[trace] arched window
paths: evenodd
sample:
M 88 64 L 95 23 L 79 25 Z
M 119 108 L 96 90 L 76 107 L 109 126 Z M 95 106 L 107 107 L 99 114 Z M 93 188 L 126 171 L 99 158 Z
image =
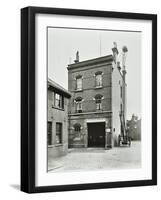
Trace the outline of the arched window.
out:
M 76 132 L 80 132 L 81 130 L 81 125 L 79 123 L 75 123 L 77 124 L 74 124 L 74 129 Z
M 76 78 L 76 90 L 82 90 L 82 76 L 80 75 L 79 74 Z
M 95 73 L 95 79 L 96 87 L 102 87 L 102 73 L 103 72 L 99 71 Z
M 96 110 L 102 110 L 102 100 L 103 96 L 99 94 L 98 93 L 95 97 L 96 106 Z
M 76 107 L 76 111 L 77 113 L 81 113 L 82 111 L 82 97 L 78 97 L 75 99 Z

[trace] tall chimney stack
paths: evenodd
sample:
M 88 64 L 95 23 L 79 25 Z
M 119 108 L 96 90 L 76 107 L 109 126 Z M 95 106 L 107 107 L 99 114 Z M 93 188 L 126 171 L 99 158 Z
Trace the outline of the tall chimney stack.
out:
M 76 54 L 76 59 L 73 61 L 76 63 L 80 62 L 79 61 L 79 51 L 77 51 Z

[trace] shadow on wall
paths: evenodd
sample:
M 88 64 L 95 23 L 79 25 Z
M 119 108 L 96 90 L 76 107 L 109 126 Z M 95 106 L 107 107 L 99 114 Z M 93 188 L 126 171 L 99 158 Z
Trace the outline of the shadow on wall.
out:
M 16 184 L 10 184 L 10 187 L 14 188 L 16 190 L 20 190 L 20 185 Z

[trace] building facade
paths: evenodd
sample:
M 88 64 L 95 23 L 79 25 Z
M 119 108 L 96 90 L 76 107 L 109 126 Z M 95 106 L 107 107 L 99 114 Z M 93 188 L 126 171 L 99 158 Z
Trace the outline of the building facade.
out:
M 68 105 L 69 99 L 71 96 L 69 92 L 53 81 L 49 79 L 48 80 L 48 117 L 47 132 L 48 152 L 48 158 L 49 160 L 55 157 L 62 156 L 66 154 L 68 149 Z
M 117 48 L 117 47 L 116 43 L 112 49 L 113 53 L 113 62 L 112 81 L 112 126 L 112 131 L 113 129 L 112 136 L 112 142 L 114 146 L 116 146 L 120 145 L 120 142 L 118 140 L 118 136 L 122 136 L 120 137 L 123 138 L 123 141 L 121 141 L 126 143 L 128 141 L 124 141 L 127 139 L 126 117 L 126 92 L 127 88 L 126 79 L 126 75 L 125 58 L 127 50 L 127 48 L 125 47 L 123 47 L 122 52 L 122 67 L 118 58 L 119 52 Z
M 125 113 L 125 102 L 126 98 L 125 89 L 126 86 L 122 70 L 119 63 L 116 58 L 117 58 L 118 52 L 117 48 L 113 48 L 113 55 L 104 56 L 80 62 L 78 52 L 77 53 L 75 63 L 68 65 L 68 89 L 71 95 L 69 106 L 69 112 L 68 116 L 69 124 L 69 148 L 90 147 L 102 147 L 106 149 L 110 148 L 114 145 L 117 145 L 118 135 L 121 134 L 122 125 L 121 124 L 122 116 L 121 114 Z

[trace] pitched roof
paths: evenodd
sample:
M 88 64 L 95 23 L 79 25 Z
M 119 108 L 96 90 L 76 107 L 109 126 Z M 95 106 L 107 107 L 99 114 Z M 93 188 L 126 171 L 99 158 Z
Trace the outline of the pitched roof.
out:
M 77 62 L 72 64 L 69 64 L 67 68 L 68 70 L 74 68 L 82 67 L 96 64 L 105 63 L 111 63 L 113 60 L 113 56 L 111 55 L 106 55 L 108 56 L 104 56 L 91 59 Z
M 59 93 L 62 94 L 68 98 L 72 97 L 71 96 L 70 92 L 67 91 L 69 90 L 67 90 L 54 81 L 49 78 L 48 79 L 48 89 L 54 90 L 54 91 Z

